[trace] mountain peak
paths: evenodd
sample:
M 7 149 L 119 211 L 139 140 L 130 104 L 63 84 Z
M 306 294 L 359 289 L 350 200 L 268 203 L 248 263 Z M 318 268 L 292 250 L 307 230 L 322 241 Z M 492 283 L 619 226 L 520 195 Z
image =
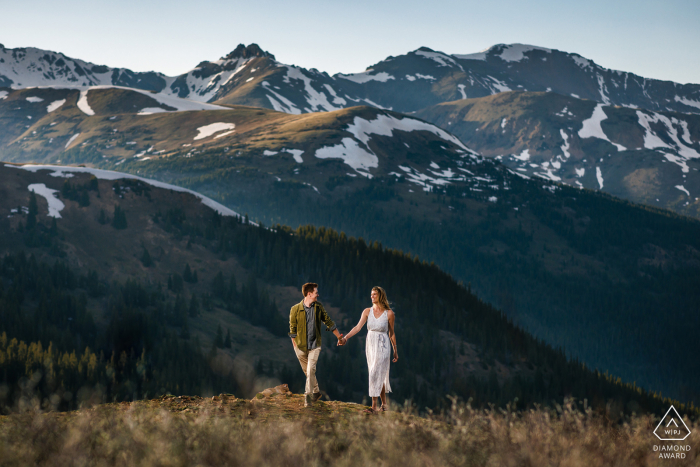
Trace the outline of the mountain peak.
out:
M 245 47 L 245 44 L 240 44 L 230 53 L 223 58 L 227 60 L 238 58 L 265 57 L 269 57 L 275 59 L 274 55 L 261 49 L 257 44 L 253 43 Z

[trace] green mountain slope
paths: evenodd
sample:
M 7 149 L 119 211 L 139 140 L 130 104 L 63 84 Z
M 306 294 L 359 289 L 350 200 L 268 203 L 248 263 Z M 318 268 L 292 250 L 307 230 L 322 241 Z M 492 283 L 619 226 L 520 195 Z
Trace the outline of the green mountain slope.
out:
M 17 166 L 0 167 L 3 207 L 0 284 L 3 315 L 1 344 L 5 403 L 37 390 L 54 406 L 70 406 L 87 399 L 128 399 L 171 391 L 185 391 L 204 394 L 224 388 L 248 394 L 276 379 L 287 380 L 298 389 L 301 380 L 285 329 L 286 307 L 299 300 L 298 283 L 318 278 L 327 306 L 341 329 L 348 330 L 366 303 L 371 284 L 382 283 L 393 295 L 402 363 L 392 366 L 393 399 L 410 398 L 422 405 L 436 406 L 448 392 L 475 399 L 475 403 L 505 403 L 517 396 L 522 406 L 568 395 L 587 399 L 597 409 L 613 403 L 612 417 L 631 411 L 660 411 L 669 402 L 586 369 L 516 327 L 500 312 L 485 304 L 434 265 L 326 229 L 302 228 L 295 231 L 279 226 L 274 231 L 246 224 L 239 217 L 218 215 L 193 195 L 156 187 L 141 180 L 115 179 L 113 174 L 85 171 L 27 170 Z M 323 388 L 333 399 L 362 400 L 368 376 L 360 337 L 341 349 L 332 346 L 328 334 L 319 370 Z M 15 384 L 25 375 L 34 380 L 20 391 Z M 60 192 L 59 200 L 46 192 L 47 188 Z M 40 194 L 31 196 L 28 186 Z

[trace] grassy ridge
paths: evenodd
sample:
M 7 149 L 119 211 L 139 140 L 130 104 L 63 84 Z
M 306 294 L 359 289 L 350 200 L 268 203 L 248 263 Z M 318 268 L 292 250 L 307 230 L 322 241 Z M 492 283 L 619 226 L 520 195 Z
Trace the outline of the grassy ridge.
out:
M 112 465 L 293 466 L 304 465 L 327 466 L 358 466 L 377 465 L 406 467 L 422 465 L 479 466 L 503 465 L 574 466 L 643 466 L 660 465 L 659 452 L 654 451 L 654 445 L 691 446 L 673 465 L 694 466 L 700 459 L 695 448 L 700 444 L 700 428 L 696 422 L 686 421 L 692 433 L 685 441 L 660 443 L 652 433 L 659 419 L 649 415 L 628 417 L 617 425 L 570 400 L 555 408 L 519 412 L 508 410 L 473 410 L 470 405 L 455 404 L 444 413 L 424 418 L 415 416 L 410 409 L 373 416 L 363 415 L 358 405 L 321 401 L 312 409 L 301 409 L 301 396 L 280 396 L 252 404 L 226 394 L 209 399 L 168 397 L 135 403 L 111 404 L 64 414 L 30 412 L 0 418 L 0 457 L 6 466 L 35 465 Z

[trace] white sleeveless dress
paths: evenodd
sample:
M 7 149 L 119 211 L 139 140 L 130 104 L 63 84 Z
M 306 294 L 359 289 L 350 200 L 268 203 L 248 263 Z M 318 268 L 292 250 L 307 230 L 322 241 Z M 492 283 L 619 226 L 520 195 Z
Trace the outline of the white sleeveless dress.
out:
M 373 310 L 370 309 L 367 325 L 368 331 L 366 342 L 366 355 L 369 372 L 369 397 L 380 397 L 383 385 L 387 393 L 391 392 L 389 380 L 389 373 L 391 349 L 391 345 L 388 333 L 389 328 L 387 311 L 385 310 L 379 318 L 375 318 Z

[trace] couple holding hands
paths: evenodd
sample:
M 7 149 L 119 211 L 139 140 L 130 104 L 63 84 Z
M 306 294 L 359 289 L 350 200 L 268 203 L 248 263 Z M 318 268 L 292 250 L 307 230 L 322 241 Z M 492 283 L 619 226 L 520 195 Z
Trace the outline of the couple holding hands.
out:
M 387 410 L 386 393 L 392 391 L 389 383 L 390 345 L 393 349 L 394 355 L 393 362 L 398 362 L 398 356 L 394 328 L 395 316 L 389 305 L 386 293 L 381 287 L 373 287 L 371 293 L 372 307 L 363 310 L 359 323 L 344 336 L 338 331 L 337 327 L 318 300 L 318 283 L 307 283 L 302 286 L 303 300 L 290 309 L 290 334 L 295 352 L 306 376 L 305 397 L 305 408 L 320 399 L 321 395 L 315 373 L 321 347 L 321 321 L 338 339 L 337 345 L 342 346 L 367 323 L 366 355 L 369 372 L 369 395 L 372 399 L 372 407 L 369 412 L 374 413 Z M 382 400 L 378 408 L 378 399 Z

